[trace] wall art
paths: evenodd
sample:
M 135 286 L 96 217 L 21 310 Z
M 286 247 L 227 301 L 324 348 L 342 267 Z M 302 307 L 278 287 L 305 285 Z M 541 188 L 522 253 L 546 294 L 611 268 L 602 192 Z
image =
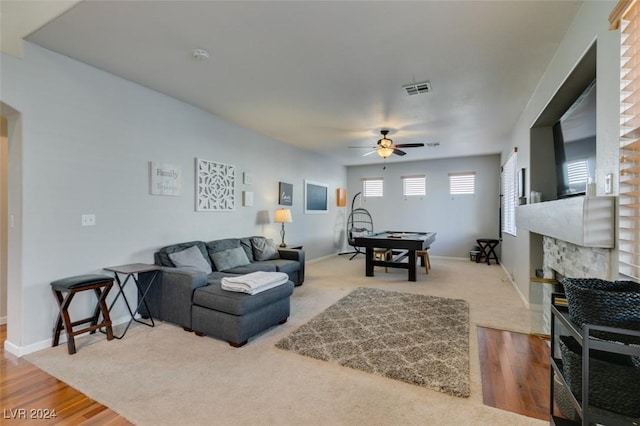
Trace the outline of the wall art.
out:
M 235 211 L 235 166 L 201 159 L 196 159 L 196 211 Z
M 293 189 L 293 185 L 288 183 L 279 182 L 279 204 L 282 205 L 291 206 L 292 204 Z
M 344 188 L 337 188 L 336 191 L 336 205 L 339 207 L 345 207 L 347 202 L 346 197 L 346 189 Z
M 251 191 L 243 191 L 243 205 L 246 207 L 255 205 L 254 204 L 254 193 Z
M 253 183 L 253 174 L 248 172 L 244 172 L 243 175 L 243 183 L 246 185 L 252 185 Z
M 172 164 L 155 162 L 150 162 L 150 195 L 179 196 L 181 192 L 181 167 Z
M 313 214 L 328 213 L 328 185 L 326 184 L 309 180 L 304 180 L 304 214 Z

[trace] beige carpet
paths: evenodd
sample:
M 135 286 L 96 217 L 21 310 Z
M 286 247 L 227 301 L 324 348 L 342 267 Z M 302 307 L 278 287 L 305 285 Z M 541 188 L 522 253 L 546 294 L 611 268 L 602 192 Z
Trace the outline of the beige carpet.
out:
M 355 369 L 425 387 L 459 397 L 469 397 L 469 324 L 468 303 L 463 300 L 421 295 L 364 287 L 359 287 L 320 314 L 277 343 L 276 347 Z
M 29 361 L 111 408 L 137 425 L 326 425 L 392 425 L 544 425 L 549 423 L 482 405 L 476 325 L 529 332 L 529 315 L 499 266 L 473 263 L 469 261 L 433 258 L 429 276 L 419 271 L 417 282 L 407 282 L 405 270 L 376 268 L 376 278 L 365 277 L 363 255 L 350 262 L 347 256 L 339 256 L 308 265 L 305 285 L 296 288 L 292 300 L 292 315 L 286 324 L 273 328 L 251 340 L 245 347 L 234 349 L 226 343 L 207 337 L 198 337 L 170 324 L 161 324 L 153 328 L 134 326 L 123 340 L 107 342 L 103 336 L 81 339 L 76 355 L 69 356 L 64 345 L 44 350 L 26 357 Z M 409 384 L 313 359 L 278 349 L 275 344 L 357 287 L 368 287 L 467 300 L 470 307 L 470 397 L 463 399 Z

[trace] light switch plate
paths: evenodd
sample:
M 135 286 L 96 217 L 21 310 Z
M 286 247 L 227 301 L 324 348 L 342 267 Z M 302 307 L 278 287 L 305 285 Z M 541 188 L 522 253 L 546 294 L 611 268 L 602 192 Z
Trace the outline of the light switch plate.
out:
M 609 194 L 612 193 L 612 178 L 613 178 L 611 173 L 610 173 L 605 176 L 605 194 Z

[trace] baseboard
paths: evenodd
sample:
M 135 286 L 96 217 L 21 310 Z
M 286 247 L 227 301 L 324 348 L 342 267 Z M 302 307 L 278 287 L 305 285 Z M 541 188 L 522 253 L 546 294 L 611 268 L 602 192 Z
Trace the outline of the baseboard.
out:
M 0 325 L 5 325 L 7 322 L 7 317 L 5 316 L 1 317 L 0 318 Z
M 511 277 L 510 273 L 505 268 L 503 264 L 501 263 L 500 265 L 504 272 L 507 278 L 513 287 L 516 291 L 521 300 L 527 309 L 531 309 L 531 306 L 528 300 L 524 296 L 521 292 L 520 290 Z
M 337 252 L 311 260 L 306 260 L 305 263 L 309 264 L 314 263 L 331 258 L 336 256 L 340 254 Z
M 51 347 L 52 341 L 52 337 L 32 344 L 24 346 L 19 346 L 12 343 L 8 340 L 5 340 L 4 345 L 4 350 L 9 353 L 17 357 L 21 357 Z M 122 317 L 112 322 L 114 326 L 127 323 L 131 317 Z M 65 344 L 67 341 L 66 335 L 63 331 L 60 336 L 60 345 Z M 76 336 L 76 338 L 86 336 L 89 332 Z
M 429 255 L 430 259 L 443 259 L 447 260 L 462 261 L 469 262 L 471 261 L 467 258 L 469 257 L 460 257 L 444 256 L 430 255 L 432 254 Z

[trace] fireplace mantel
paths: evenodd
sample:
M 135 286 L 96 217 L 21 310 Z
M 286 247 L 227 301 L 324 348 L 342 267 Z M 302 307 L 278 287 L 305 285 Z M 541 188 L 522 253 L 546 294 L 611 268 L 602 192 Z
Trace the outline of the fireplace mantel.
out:
M 516 207 L 516 224 L 518 228 L 572 243 L 579 246 L 605 248 L 613 248 L 615 244 L 615 196 L 580 196 L 564 199 L 524 205 Z

